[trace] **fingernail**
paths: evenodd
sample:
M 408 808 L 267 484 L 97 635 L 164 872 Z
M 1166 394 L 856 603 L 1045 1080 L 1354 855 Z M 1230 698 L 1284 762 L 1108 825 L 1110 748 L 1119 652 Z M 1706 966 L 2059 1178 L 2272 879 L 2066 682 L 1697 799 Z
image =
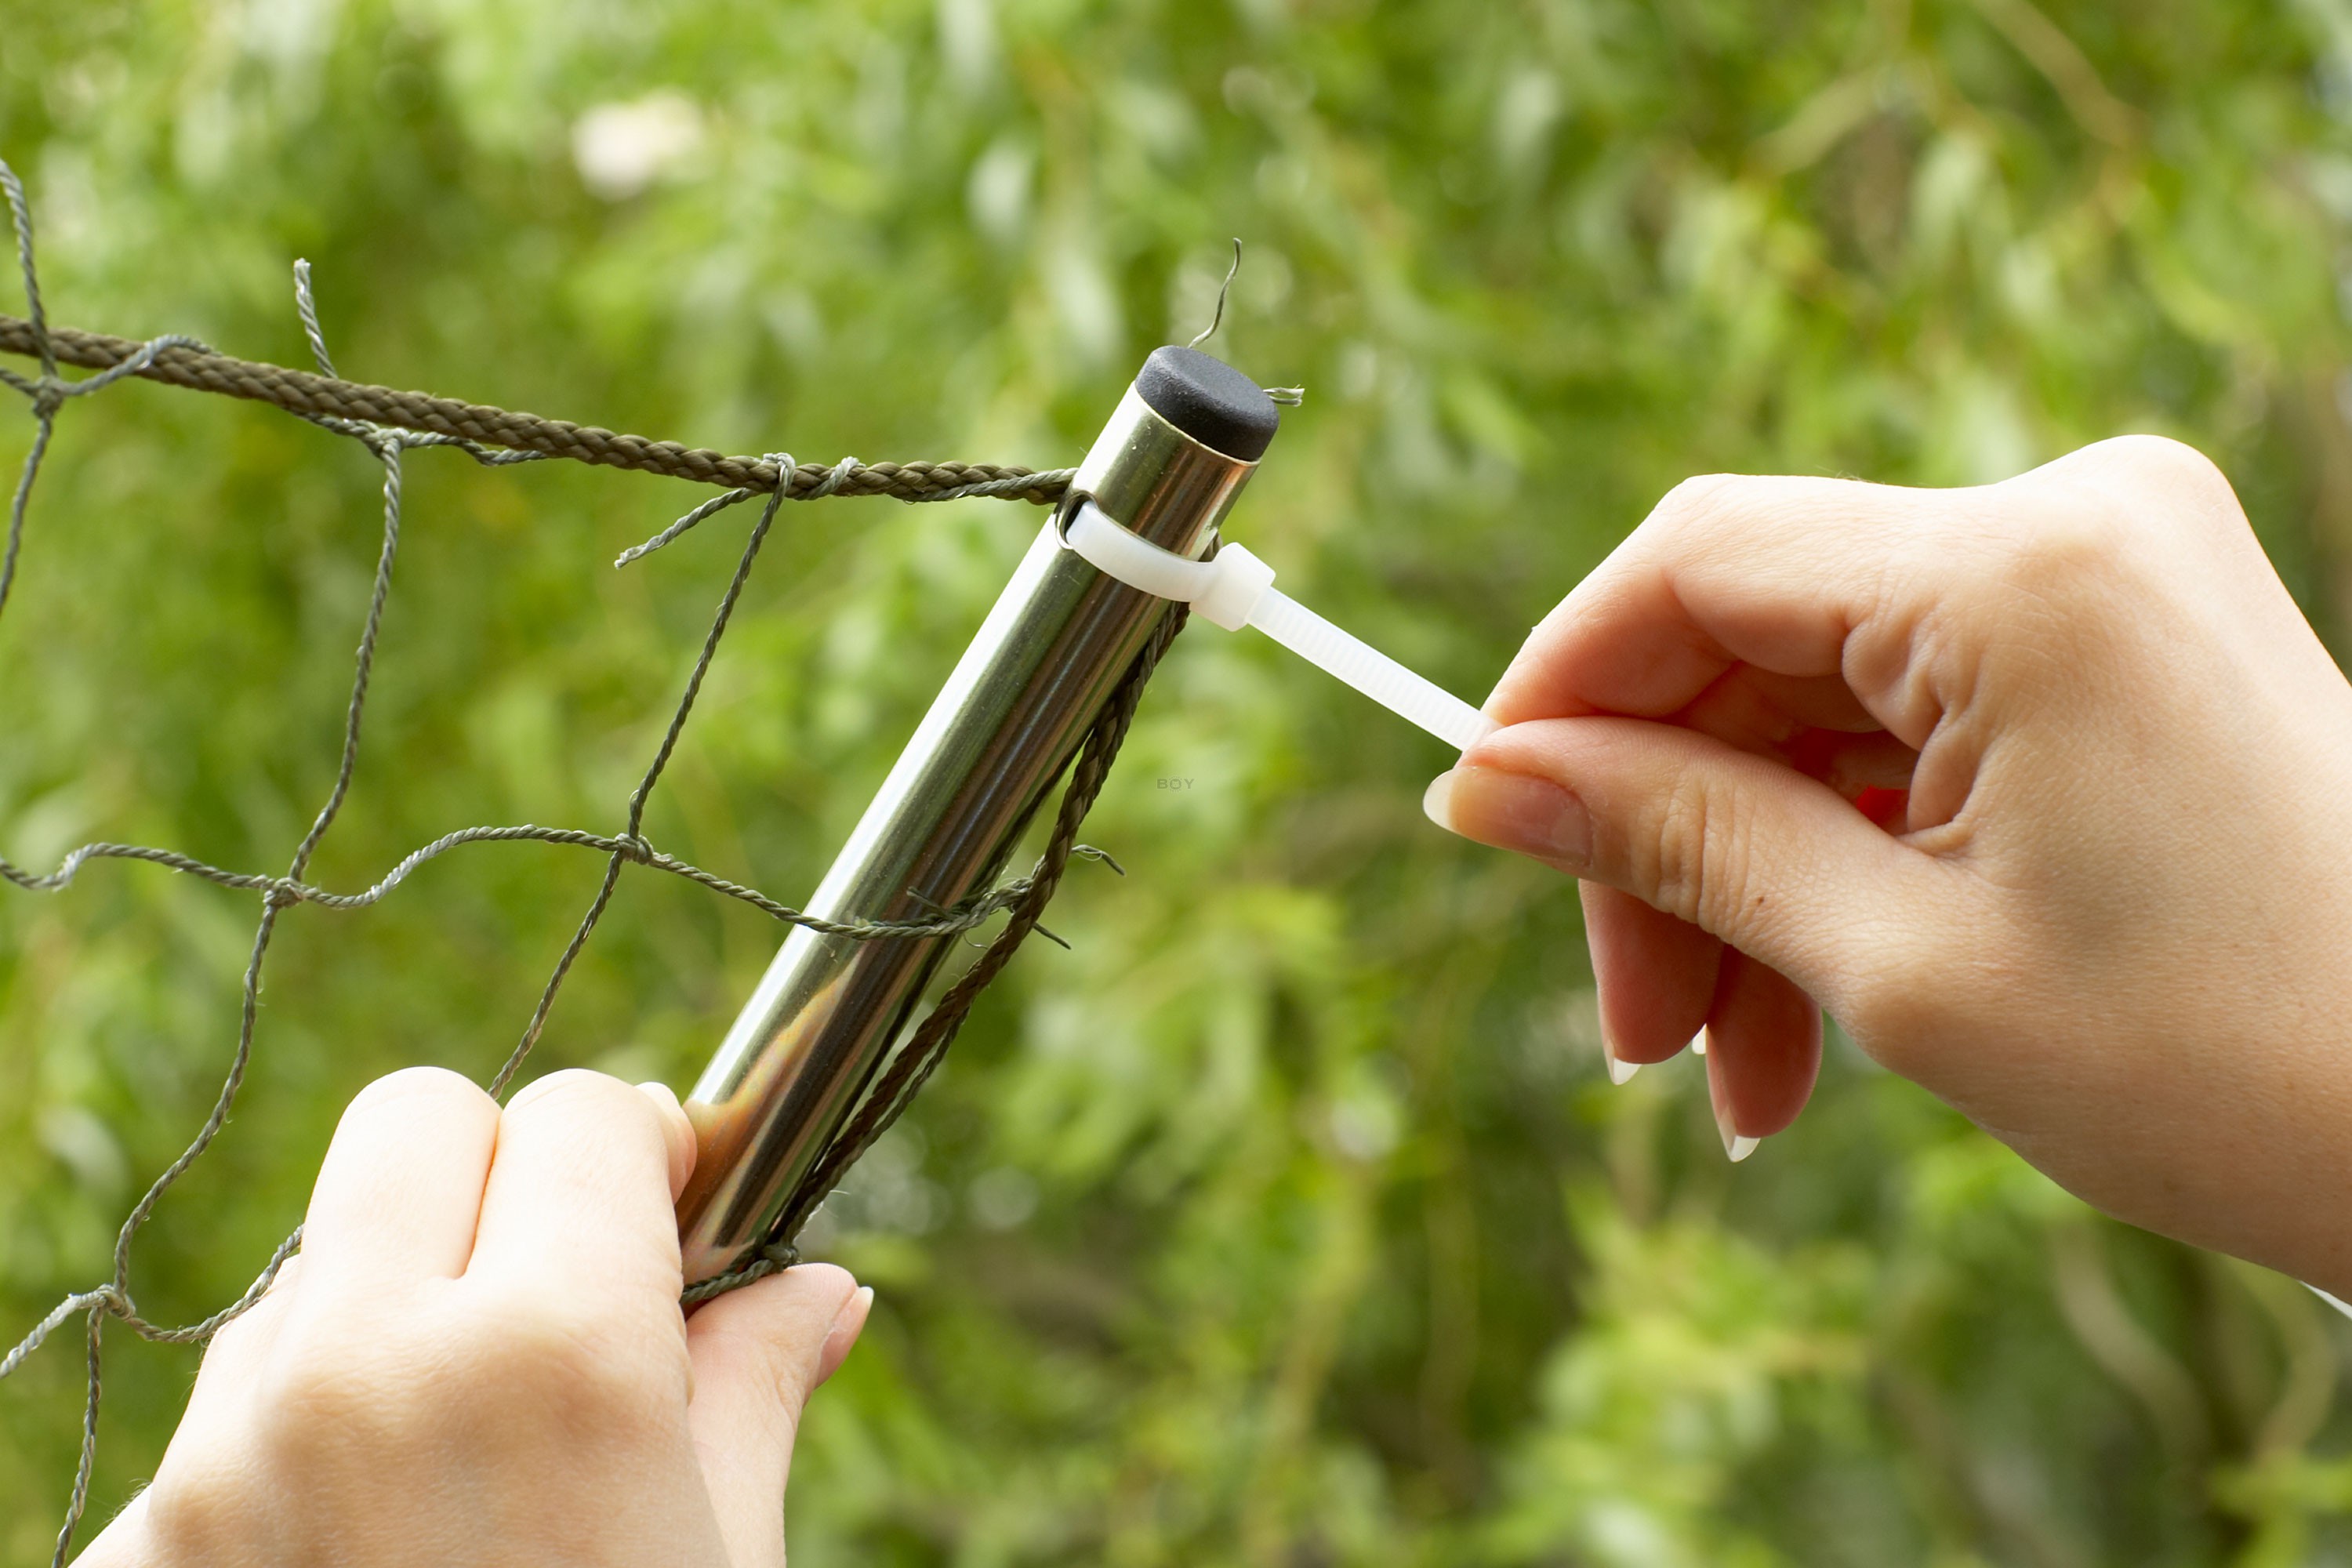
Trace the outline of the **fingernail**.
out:
M 1423 804 L 1425 816 L 1436 826 L 1450 832 L 1455 831 L 1450 814 L 1450 798 L 1455 773 L 1454 770 L 1446 770 L 1433 779 L 1425 790 Z
M 1601 1046 L 1610 1079 L 1613 1085 L 1621 1086 L 1632 1079 L 1640 1069 L 1641 1064 L 1624 1062 L 1620 1059 L 1604 1028 L 1601 1034 Z
M 1465 837 L 1555 863 L 1587 864 L 1591 858 L 1591 826 L 1588 812 L 1571 793 L 1548 781 L 1491 766 L 1450 769 L 1434 779 L 1424 793 L 1423 810 L 1434 824 Z
M 1754 1152 L 1760 1141 L 1753 1137 L 1743 1136 L 1737 1131 L 1717 1072 L 1711 1068 L 1708 1073 L 1708 1088 L 1711 1108 L 1727 1159 L 1734 1163 L 1742 1162 Z
M 555 1085 L 556 1074 L 550 1073 L 531 1080 L 514 1091 L 506 1099 L 504 1109 L 508 1111 L 517 1110 L 551 1092 Z
M 838 1334 L 845 1331 L 852 1339 L 861 1330 L 870 1312 L 875 1297 L 874 1287 L 867 1285 L 856 1289 L 838 1310 L 830 1331 Z
M 674 1090 L 660 1081 L 646 1081 L 635 1086 L 655 1103 L 670 1157 L 673 1192 L 682 1192 L 685 1184 L 690 1177 L 699 1152 L 693 1127 Z
M 821 1384 L 835 1373 L 854 1348 L 869 1317 L 875 1295 L 872 1286 L 863 1286 L 854 1292 L 838 1310 L 821 1351 L 817 1382 Z
M 1703 1026 L 1693 1037 L 1687 1048 L 1696 1056 L 1703 1058 L 1707 1054 L 1708 1033 Z

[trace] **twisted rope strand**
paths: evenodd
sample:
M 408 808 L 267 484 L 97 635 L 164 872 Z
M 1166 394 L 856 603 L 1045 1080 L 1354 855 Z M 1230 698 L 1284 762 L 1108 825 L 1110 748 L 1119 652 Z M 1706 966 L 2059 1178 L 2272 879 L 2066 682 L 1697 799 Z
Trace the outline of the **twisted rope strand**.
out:
M 688 880 L 746 904 L 783 923 L 805 926 L 824 935 L 866 940 L 944 936 L 971 930 L 1021 901 L 1034 878 L 1019 878 L 923 919 L 897 921 L 835 920 L 790 907 L 758 890 L 667 855 L 642 838 L 524 825 L 469 827 L 446 834 L 405 856 L 371 887 L 353 893 L 335 893 L 295 879 L 231 871 L 163 847 L 100 842 L 82 845 L 68 854 L 54 871 L 36 875 L 0 858 L 0 879 L 29 891 L 59 891 L 71 885 L 80 869 L 91 860 L 116 859 L 151 863 L 231 889 L 262 891 L 282 905 L 308 904 L 341 911 L 369 907 L 382 900 L 424 865 L 460 847 L 475 843 L 531 841 L 595 849 Z M 1083 843 L 1073 849 L 1077 856 L 1110 863 L 1108 853 Z
M 0 352 L 43 359 L 42 382 L 66 388 L 93 387 L 127 375 L 265 403 L 303 416 L 371 424 L 461 441 L 764 493 L 775 492 L 783 473 L 785 500 L 815 499 L 815 493 L 890 497 L 911 502 L 987 497 L 1055 505 L 1066 490 L 1070 472 L 946 460 L 861 464 L 831 489 L 824 488 L 835 470 L 814 463 L 780 468 L 772 458 L 735 456 L 564 420 L 239 359 L 184 336 L 142 342 L 67 327 L 46 327 L 37 308 L 31 320 L 0 314 Z M 60 382 L 55 369 L 59 364 L 110 373 L 83 383 Z M 38 384 L 1 371 L 8 384 L 26 393 Z

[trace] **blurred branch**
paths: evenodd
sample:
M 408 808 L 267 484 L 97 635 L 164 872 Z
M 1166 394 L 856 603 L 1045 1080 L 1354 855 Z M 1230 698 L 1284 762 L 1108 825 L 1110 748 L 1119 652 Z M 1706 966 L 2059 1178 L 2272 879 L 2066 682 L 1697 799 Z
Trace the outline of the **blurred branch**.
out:
M 1907 1438 L 1907 1459 L 1915 1460 L 1923 1502 L 1938 1517 L 1937 1527 L 1952 1547 L 1980 1545 L 1989 1535 L 2013 1548 L 2011 1556 L 2039 1568 L 2088 1568 L 2092 1555 L 2065 1528 L 2063 1521 L 2043 1517 L 2011 1489 L 1996 1485 L 1973 1454 L 1969 1436 L 1952 1415 L 1948 1394 L 1896 1363 L 1881 1370 L 1880 1394 Z M 1948 1561 L 1970 1561 L 1954 1552 Z
M 2194 1379 L 2130 1314 L 2109 1271 L 2101 1236 L 2095 1224 L 2086 1222 L 2054 1225 L 2048 1233 L 2053 1286 L 2062 1315 L 2094 1362 L 2145 1407 L 2168 1456 L 2179 1462 L 2195 1464 L 2212 1451 L 2212 1434 L 2203 1401 Z
M 2284 1363 L 2280 1373 L 2278 1397 L 2255 1434 L 2253 1447 L 2258 1456 L 2305 1448 L 2322 1429 L 2334 1405 L 2340 1368 L 2329 1333 L 2329 1312 L 2302 1284 L 2269 1270 L 2241 1262 L 2230 1270 L 2263 1310 L 2278 1333 Z
M 1780 176 L 1804 169 L 1821 158 L 1877 110 L 1887 78 L 1883 68 L 1874 68 L 1838 79 L 1809 99 L 1785 124 L 1756 141 L 1751 150 L 1751 160 L 1766 173 Z
M 2145 132 L 2145 116 L 2110 93 L 2093 64 L 2075 43 L 2030 0 L 1972 0 L 1979 13 L 2050 82 L 2073 117 L 2094 138 L 2121 151 L 2137 145 Z
M 1422 1436 L 1430 1465 L 1458 1500 L 1471 1500 L 1482 1478 L 1466 1411 L 1479 1355 L 1481 1236 L 1470 1176 L 1475 1155 L 1465 1129 L 1454 1042 L 1465 1037 L 1478 1001 L 1490 991 L 1499 949 L 1489 947 L 1469 962 L 1448 965 L 1429 987 L 1414 1019 L 1409 1055 L 1425 1125 L 1424 1140 L 1429 1161 L 1423 1213 L 1429 1262 L 1428 1324 L 1418 1390 Z

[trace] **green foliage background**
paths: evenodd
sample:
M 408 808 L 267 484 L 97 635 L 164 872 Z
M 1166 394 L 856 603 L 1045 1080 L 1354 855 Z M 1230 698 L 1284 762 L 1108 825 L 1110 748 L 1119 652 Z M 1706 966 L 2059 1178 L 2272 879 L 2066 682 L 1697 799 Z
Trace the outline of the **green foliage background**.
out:
M 2331 637 L 2352 609 L 2352 449 L 2343 416 L 2352 212 L 2352 5 L 2242 0 L 0 0 L 0 148 L 34 186 L 56 319 L 127 335 L 187 331 L 245 355 L 300 364 L 287 266 L 308 255 L 345 374 L 740 450 L 1070 461 L 1149 347 L 1198 329 L 1236 232 L 1252 245 L 1219 348 L 1263 381 L 1309 388 L 1232 527 L 1315 605 L 1461 691 L 1483 691 L 1531 624 L 1677 479 L 1701 469 L 1835 471 L 1928 485 L 2000 478 L 2100 436 L 2148 428 L 2195 441 L 2229 468 L 2291 587 Z M 1135 873 L 1076 872 L 1052 921 L 1076 947 L 1025 953 L 912 1119 L 835 1206 L 825 1247 L 880 1288 L 876 1325 L 810 1422 L 791 1507 L 796 1564 L 2043 1564 L 2352 1562 L 2352 1423 L 2338 1394 L 2348 1328 L 2290 1282 L 2102 1222 L 1945 1110 L 1834 1040 L 1816 1106 L 1744 1167 L 1727 1167 L 1687 1061 L 1607 1087 L 1571 889 L 1427 828 L 1416 803 L 1441 752 L 1260 641 L 1197 629 L 1177 647 L 1090 831 Z M 136 384 L 68 410 L 0 640 L 0 853 L 38 867 L 86 837 L 169 844 L 238 868 L 276 868 L 323 795 L 378 523 L 366 455 L 272 412 Z M 443 830 L 488 820 L 613 828 L 749 520 L 741 510 L 626 574 L 606 563 L 698 498 L 676 484 L 551 464 L 490 473 L 434 452 L 411 458 L 410 523 L 359 791 L 317 869 L 351 887 Z M 650 824 L 657 843 L 791 900 L 809 889 L 1040 519 L 1002 503 L 788 510 Z M 103 865 L 60 898 L 0 897 L 0 1340 L 102 1274 L 114 1223 L 199 1120 L 226 1058 L 253 900 L 138 867 Z M 184 1321 L 233 1296 L 293 1221 L 339 1106 L 373 1075 L 419 1060 L 483 1074 L 508 1047 L 600 868 L 581 852 L 519 845 L 453 856 L 372 913 L 289 918 L 236 1121 L 144 1238 L 133 1282 L 151 1316 Z M 537 1059 L 689 1082 L 777 940 L 758 915 L 633 874 Z M 63 1338 L 0 1393 L 0 1560 L 45 1563 L 74 1447 L 79 1358 Z M 193 1359 L 115 1338 L 99 1496 L 110 1507 L 152 1470 Z M 583 180 L 613 104 L 681 132 L 642 190 Z M 21 458 L 30 421 L 6 416 L 0 460 Z

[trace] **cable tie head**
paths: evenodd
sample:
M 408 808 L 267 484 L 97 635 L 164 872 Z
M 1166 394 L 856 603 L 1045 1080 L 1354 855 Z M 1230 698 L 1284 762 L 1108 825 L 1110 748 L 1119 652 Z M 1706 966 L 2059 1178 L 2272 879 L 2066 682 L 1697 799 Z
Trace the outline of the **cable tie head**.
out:
M 1082 503 L 1065 533 L 1066 545 L 1099 570 L 1131 587 L 1161 598 L 1189 603 L 1194 611 L 1228 631 L 1245 626 L 1275 580 L 1275 570 L 1244 547 L 1226 542 L 1208 562 L 1194 562 L 1160 548 L 1113 521 L 1091 500 Z

